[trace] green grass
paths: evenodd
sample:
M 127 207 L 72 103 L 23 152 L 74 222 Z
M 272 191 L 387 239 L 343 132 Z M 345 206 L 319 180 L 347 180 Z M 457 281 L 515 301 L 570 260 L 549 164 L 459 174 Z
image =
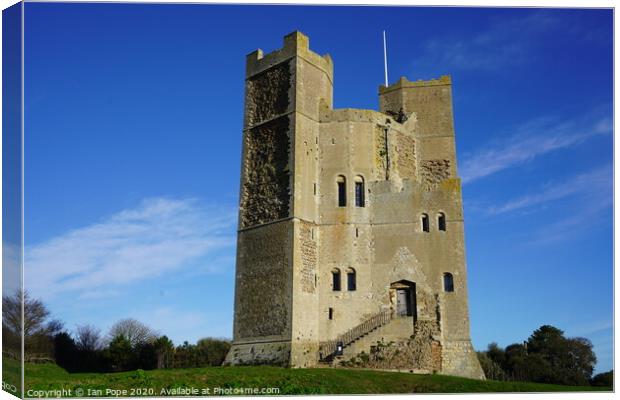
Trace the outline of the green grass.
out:
M 54 364 L 26 364 L 26 396 L 30 397 L 28 390 L 44 390 L 69 389 L 74 396 L 77 389 L 84 390 L 83 395 L 88 395 L 87 390 L 101 390 L 101 392 L 91 392 L 91 395 L 104 396 L 112 396 L 106 389 L 125 390 L 114 394 L 125 396 L 138 395 L 130 390 L 145 389 L 144 395 L 157 396 L 167 394 L 161 390 L 192 387 L 199 391 L 194 396 L 208 394 L 200 391 L 209 388 L 212 396 L 214 388 L 279 388 L 279 394 L 367 394 L 394 393 L 461 393 L 484 392 L 539 392 L 612 390 L 608 388 L 576 387 L 531 383 L 513 382 L 483 381 L 439 375 L 419 375 L 406 373 L 345 369 L 290 369 L 264 366 L 242 367 L 218 367 L 125 372 L 119 373 L 69 373 Z
M 19 391 L 21 386 L 21 369 L 20 362 L 3 356 L 2 363 L 2 378 L 3 386 L 4 390 L 12 394 L 19 395 Z

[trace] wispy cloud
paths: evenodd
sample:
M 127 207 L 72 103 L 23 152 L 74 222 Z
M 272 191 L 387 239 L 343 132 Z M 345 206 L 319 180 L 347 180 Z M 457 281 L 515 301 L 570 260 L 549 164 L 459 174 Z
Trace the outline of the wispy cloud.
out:
M 477 210 L 489 217 L 495 218 L 502 214 L 515 214 L 521 216 L 546 210 L 561 203 L 565 210 L 556 220 L 545 219 L 545 223 L 541 225 L 533 225 L 522 242 L 532 245 L 547 244 L 562 241 L 576 237 L 584 232 L 584 226 L 605 226 L 594 222 L 599 221 L 609 212 L 613 204 L 613 167 L 610 163 L 589 171 L 565 178 L 561 181 L 550 182 L 537 189 L 532 193 L 515 198 L 497 206 L 485 206 L 477 205 Z
M 613 205 L 613 196 L 611 194 L 604 196 L 590 196 L 588 201 L 582 202 L 573 213 L 567 214 L 564 218 L 554 222 L 551 222 L 544 227 L 539 229 L 531 234 L 529 243 L 539 245 L 568 240 L 586 232 L 583 227 L 590 227 L 590 231 L 601 225 L 594 222 L 601 221 L 604 215 L 610 210 Z M 609 218 L 606 222 L 611 226 Z
M 554 118 L 546 117 L 527 122 L 516 128 L 512 134 L 509 133 L 507 139 L 499 140 L 477 152 L 466 157 L 460 168 L 463 183 L 469 183 L 511 167 L 527 162 L 545 154 L 558 150 L 578 145 L 592 137 L 598 135 L 611 133 L 613 128 L 610 118 L 603 118 L 595 120 L 570 120 L 560 121 Z
M 604 319 L 604 320 L 584 322 L 571 327 L 572 328 L 569 332 L 571 336 L 589 336 L 605 331 L 610 331 L 613 327 L 613 321 L 609 319 Z
M 482 27 L 476 35 L 446 36 L 433 38 L 423 44 L 423 50 L 414 62 L 415 68 L 424 68 L 429 67 L 436 70 L 439 66 L 452 70 L 478 70 L 487 71 L 498 70 L 517 65 L 522 65 L 536 58 L 531 56 L 541 41 L 537 40 L 541 34 L 559 32 L 579 38 L 584 37 L 586 33 L 572 23 L 572 30 L 567 31 L 566 27 L 567 23 L 558 15 L 542 10 L 538 10 L 529 14 L 516 17 L 498 17 L 490 21 L 488 27 Z
M 121 211 L 94 224 L 67 232 L 26 249 L 25 270 L 27 286 L 36 296 L 49 297 L 61 293 L 73 292 L 81 298 L 97 298 L 120 286 L 160 276 L 207 257 L 218 256 L 218 251 L 234 246 L 234 227 L 236 216 L 234 210 L 206 206 L 194 199 L 177 199 L 155 198 L 142 201 L 137 207 Z M 203 265 L 208 272 L 212 267 Z
M 580 174 L 560 183 L 552 183 L 546 185 L 535 193 L 526 195 L 509 201 L 499 206 L 489 208 L 487 213 L 494 214 L 499 214 L 518 210 L 565 198 L 569 196 L 580 194 L 589 194 L 593 193 L 598 197 L 605 197 L 611 199 L 612 179 L 612 165 L 606 165 L 606 166 L 595 169 L 586 173 Z

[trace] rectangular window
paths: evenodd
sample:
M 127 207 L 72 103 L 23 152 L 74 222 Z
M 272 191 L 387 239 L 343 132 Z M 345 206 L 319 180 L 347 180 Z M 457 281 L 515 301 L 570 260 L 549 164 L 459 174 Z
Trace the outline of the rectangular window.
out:
M 333 320 L 333 316 L 334 312 L 333 308 L 330 307 L 328 311 L 328 316 L 329 320 Z
M 345 182 L 338 182 L 338 206 L 341 207 L 345 207 L 346 205 L 346 186 Z
M 356 207 L 363 207 L 365 206 L 364 191 L 364 186 L 363 182 L 355 182 L 355 197 Z
M 448 273 L 445 273 L 444 276 L 444 291 L 447 292 L 453 292 L 454 290 L 454 285 L 453 278 L 452 274 Z

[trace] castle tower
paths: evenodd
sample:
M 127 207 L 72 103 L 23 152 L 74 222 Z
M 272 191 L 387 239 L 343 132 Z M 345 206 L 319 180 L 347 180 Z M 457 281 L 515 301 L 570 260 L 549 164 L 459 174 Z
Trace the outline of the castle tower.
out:
M 263 56 L 261 49 L 248 55 L 236 275 L 234 337 L 226 364 L 273 364 L 297 367 L 311 367 L 326 363 L 348 362 L 363 351 L 371 357 L 362 366 L 391 369 L 403 369 L 484 378 L 470 341 L 463 229 L 462 198 L 456 164 L 450 77 L 409 83 L 404 77 L 397 84 L 379 88 L 380 110 L 332 109 L 333 67 L 330 56 L 320 56 L 310 50 L 308 38 L 297 31 L 285 37 L 283 48 Z M 375 346 L 379 342 L 393 342 L 393 346 Z

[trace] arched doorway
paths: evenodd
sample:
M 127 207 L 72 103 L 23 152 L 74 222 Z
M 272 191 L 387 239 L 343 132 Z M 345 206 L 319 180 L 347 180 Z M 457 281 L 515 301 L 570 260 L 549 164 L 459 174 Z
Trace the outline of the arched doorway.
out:
M 417 318 L 416 289 L 416 283 L 406 280 L 399 280 L 401 281 L 393 282 L 390 286 L 390 296 L 392 303 L 394 314 L 397 317 L 413 317 L 414 322 Z

